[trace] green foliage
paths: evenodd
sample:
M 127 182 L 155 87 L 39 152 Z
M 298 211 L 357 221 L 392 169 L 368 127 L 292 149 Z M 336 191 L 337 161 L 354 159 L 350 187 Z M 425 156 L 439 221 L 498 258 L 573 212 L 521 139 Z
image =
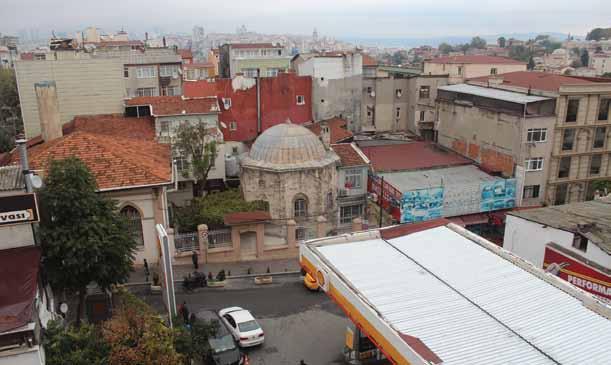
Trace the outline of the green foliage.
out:
M 585 49 L 584 48 L 581 52 L 580 58 L 582 65 L 586 66 L 586 68 L 589 64 L 589 54 L 587 50 Z
M 487 44 L 485 40 L 478 36 L 474 37 L 473 37 L 469 45 L 471 47 L 469 48 L 481 49 L 485 49 Z
M 609 180 L 597 180 L 592 182 L 592 187 L 594 191 L 597 190 L 603 194 L 605 194 L 605 192 L 611 192 L 611 181 Z
M 174 346 L 177 352 L 181 354 L 190 360 L 202 359 L 208 356 L 210 349 L 208 339 L 215 334 L 220 324 L 219 322 L 210 322 L 198 319 L 197 319 L 187 327 L 183 320 L 182 316 L 174 316 L 173 321 L 175 332 Z
M 22 125 L 20 104 L 15 75 L 14 70 L 10 69 L 0 69 L 0 152 L 3 152 L 3 147 L 6 148 L 3 144 L 3 139 L 8 138 L 1 135 L 7 135 L 10 140 L 14 139 L 16 133 L 20 133 L 23 129 Z
M 497 41 L 498 46 L 502 48 L 505 48 L 506 44 L 506 38 L 501 36 L 501 37 L 498 38 Z
M 175 227 L 181 232 L 194 232 L 199 224 L 206 224 L 212 229 L 223 225 L 223 219 L 225 214 L 235 212 L 253 211 L 262 210 L 266 211 L 269 209 L 267 202 L 261 201 L 246 202 L 242 197 L 239 191 L 235 189 L 231 189 L 223 192 L 209 194 L 201 198 L 196 198 L 186 207 L 175 208 L 174 223 Z
M 439 52 L 442 54 L 448 54 L 454 50 L 454 49 L 450 44 L 446 43 L 441 43 L 438 47 Z
M 545 52 L 547 53 L 551 53 L 555 50 L 563 47 L 561 42 L 553 41 L 548 38 L 547 38 L 541 42 L 541 45 L 545 48 Z
M 4 128 L 0 127 L 0 153 L 8 152 L 9 151 L 13 149 L 15 139 L 11 132 L 10 132 Z
M 394 65 L 401 65 L 405 63 L 407 63 L 407 55 L 405 51 L 397 51 L 393 53 L 391 57 L 391 63 Z
M 611 72 L 606 72 L 608 73 L 604 73 L 602 76 L 602 77 L 607 78 L 611 78 Z
M 43 340 L 45 351 L 47 365 L 62 365 L 66 364 L 77 365 L 103 365 L 107 364 L 109 351 L 109 347 L 101 337 L 98 329 L 90 325 L 83 325 L 78 328 L 74 327 L 63 328 L 60 323 L 51 321 L 45 333 Z
M 213 134 L 216 130 L 211 129 L 204 123 L 191 124 L 189 123 L 182 123 L 177 131 L 177 136 L 174 147 L 177 152 L 184 157 L 189 159 L 191 165 L 191 169 L 183 174 L 185 178 L 192 177 L 196 180 L 196 187 L 195 196 L 199 196 L 206 181 L 210 169 L 214 166 L 214 162 L 217 156 L 216 138 Z
M 516 46 L 512 46 L 510 50 L 509 55 L 510 58 L 525 62 L 528 62 L 531 57 L 532 57 L 532 53 L 529 49 L 524 46 L 520 45 Z
M 45 267 L 49 280 L 54 288 L 83 293 L 86 286 L 94 281 L 105 290 L 114 284 L 125 282 L 129 276 L 136 247 L 136 243 L 129 234 L 126 222 L 118 213 L 115 202 L 97 193 L 95 179 L 83 162 L 77 158 L 51 161 L 44 187 L 39 192 L 41 215 L 40 233 Z M 77 323 L 80 319 L 80 313 L 77 314 Z
M 593 40 L 598 41 L 604 38 L 607 39 L 611 39 L 611 28 L 595 28 L 589 32 L 586 37 L 586 40 Z

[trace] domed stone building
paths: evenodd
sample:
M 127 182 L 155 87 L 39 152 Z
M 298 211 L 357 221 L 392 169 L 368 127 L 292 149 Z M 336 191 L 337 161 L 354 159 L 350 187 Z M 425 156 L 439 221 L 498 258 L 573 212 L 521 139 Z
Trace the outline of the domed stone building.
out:
M 241 184 L 244 197 L 247 201 L 263 200 L 269 203 L 272 220 L 279 222 L 293 220 L 297 223 L 297 239 L 309 239 L 316 236 L 316 223 L 327 221 L 326 234 L 337 227 L 337 211 L 336 200 L 337 172 L 336 168 L 339 158 L 333 151 L 326 149 L 317 136 L 303 126 L 287 122 L 267 129 L 255 141 L 251 149 L 241 160 Z

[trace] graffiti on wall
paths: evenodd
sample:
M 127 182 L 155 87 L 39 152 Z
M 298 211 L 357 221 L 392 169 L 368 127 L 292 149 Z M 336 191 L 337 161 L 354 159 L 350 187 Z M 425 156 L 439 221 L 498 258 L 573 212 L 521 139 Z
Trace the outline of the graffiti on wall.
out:
M 443 186 L 409 191 L 404 193 L 401 203 L 401 223 L 414 223 L 442 217 L 442 210 L 444 198 L 444 191 Z
M 495 210 L 513 208 L 516 204 L 516 179 L 502 179 L 504 180 L 485 181 L 480 184 L 480 212 L 492 211 Z

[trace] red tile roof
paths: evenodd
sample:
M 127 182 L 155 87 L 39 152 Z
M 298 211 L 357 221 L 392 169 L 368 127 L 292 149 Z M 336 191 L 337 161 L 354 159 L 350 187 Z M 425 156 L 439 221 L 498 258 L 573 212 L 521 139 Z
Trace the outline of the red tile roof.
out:
M 233 44 L 230 44 L 231 48 L 238 49 L 247 49 L 266 48 L 281 48 L 283 47 L 279 45 L 275 45 L 271 43 L 232 43 Z
M 376 66 L 378 63 L 376 59 L 366 54 L 363 54 L 362 57 L 362 65 L 365 66 Z
M 487 86 L 489 80 L 494 78 L 503 80 L 502 85 L 509 86 L 546 91 L 557 92 L 562 85 L 570 85 L 591 84 L 595 82 L 584 78 L 574 77 L 556 74 L 532 71 L 518 71 L 492 76 L 487 76 L 475 78 L 468 80 L 468 83 L 475 84 L 482 84 Z
M 383 145 L 363 147 L 361 149 L 365 155 L 369 158 L 373 167 L 376 171 L 391 171 L 414 170 L 438 167 L 444 167 L 470 164 L 471 161 L 453 152 L 444 150 L 434 144 L 427 142 L 411 142 L 407 143 Z
M 157 116 L 192 114 L 220 113 L 220 111 L 216 97 L 186 98 L 182 96 L 154 96 L 152 97 L 136 97 L 126 101 L 126 105 L 130 106 L 143 105 L 150 105 L 152 115 Z
M 193 55 L 191 50 L 189 49 L 179 49 L 178 52 L 182 59 L 193 59 Z
M 330 142 L 332 144 L 338 143 L 350 138 L 354 135 L 347 128 L 347 121 L 343 119 L 338 117 L 333 118 L 310 124 L 304 126 L 319 137 L 321 134 L 321 123 L 325 123 L 329 126 L 331 135 Z
M 526 65 L 526 62 L 518 61 L 513 59 L 502 57 L 493 56 L 477 55 L 466 55 L 462 56 L 451 56 L 439 57 L 424 61 L 430 63 L 449 64 L 507 64 Z
M 229 226 L 234 225 L 257 222 L 261 222 L 271 220 L 271 216 L 269 212 L 263 211 L 254 211 L 252 212 L 239 212 L 229 213 L 224 216 L 224 224 Z
M 331 147 L 334 152 L 340 157 L 342 167 L 368 165 L 368 161 L 365 160 L 361 154 L 357 151 L 358 147 L 357 147 L 352 143 L 345 143 L 341 144 L 332 144 Z
M 204 68 L 212 68 L 216 66 L 214 64 L 210 62 L 205 62 L 207 63 L 197 63 L 185 64 L 184 63 L 183 68 L 187 69 Z
M 49 166 L 51 160 L 67 158 L 73 156 L 80 158 L 88 167 L 95 177 L 100 190 L 125 188 L 135 186 L 164 184 L 171 183 L 170 146 L 154 142 L 155 133 L 152 119 L 146 118 L 127 118 L 116 115 L 102 115 L 97 116 L 78 117 L 63 129 L 68 134 L 54 140 L 38 144 L 28 148 L 29 160 L 32 169 L 45 171 Z M 11 156 L 10 163 L 15 164 L 19 162 L 18 154 L 14 152 Z

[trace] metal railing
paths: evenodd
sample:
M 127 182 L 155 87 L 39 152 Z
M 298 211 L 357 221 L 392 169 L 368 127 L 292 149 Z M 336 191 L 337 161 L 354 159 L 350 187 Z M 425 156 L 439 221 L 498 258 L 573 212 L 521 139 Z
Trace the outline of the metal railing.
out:
M 211 249 L 225 247 L 232 247 L 233 245 L 231 235 L 231 229 L 220 229 L 216 230 L 208 231 L 208 248 Z
M 197 232 L 193 232 L 191 233 L 186 233 L 176 234 L 174 237 L 174 241 L 176 252 L 180 252 L 199 251 L 200 249 L 199 241 Z

